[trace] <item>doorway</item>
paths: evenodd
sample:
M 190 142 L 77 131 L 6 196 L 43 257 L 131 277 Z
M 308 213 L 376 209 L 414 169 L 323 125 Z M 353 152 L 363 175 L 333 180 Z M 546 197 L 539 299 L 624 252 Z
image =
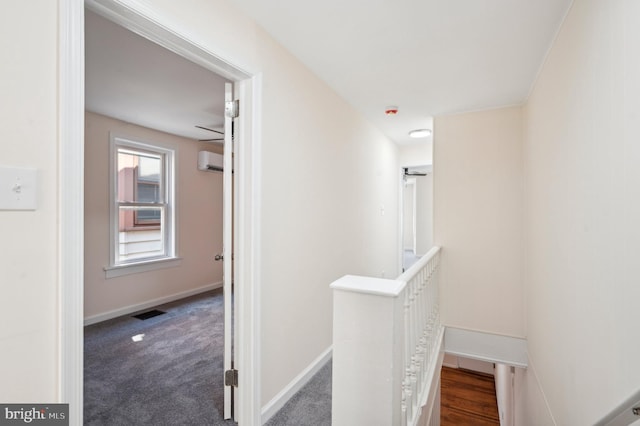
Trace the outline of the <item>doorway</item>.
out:
M 224 229 L 232 229 L 231 220 L 222 211 L 231 203 L 225 199 L 231 189 L 223 188 L 229 171 L 202 171 L 199 162 L 202 151 L 219 155 L 224 153 L 226 79 L 126 29 L 87 9 L 85 16 L 85 203 L 85 277 L 84 296 L 85 316 L 90 323 L 111 319 L 85 330 L 85 420 L 91 423 L 110 407 L 110 414 L 142 418 L 155 412 L 153 401 L 174 400 L 172 407 L 166 406 L 167 415 L 185 413 L 194 416 L 208 414 L 211 423 L 231 416 L 231 387 L 225 386 L 223 366 L 232 362 L 232 335 L 222 331 L 232 327 L 231 304 L 220 305 L 214 302 L 220 298 L 232 300 L 230 285 L 224 287 L 223 294 L 208 297 L 209 316 L 219 323 L 212 323 L 207 314 L 191 315 L 204 309 L 171 308 L 166 314 L 157 305 L 209 293 L 232 279 L 220 262 L 214 262 L 214 255 L 223 252 Z M 187 391 L 179 391 L 183 398 L 173 398 L 181 382 L 162 378 L 179 377 L 204 378 L 202 398 L 186 398 Z M 135 330 L 122 351 L 107 337 L 126 329 Z M 160 314 L 152 319 L 132 317 L 134 313 L 148 314 L 149 308 Z M 156 344 L 168 349 L 160 357 L 150 349 Z M 101 365 L 111 365 L 108 374 L 99 374 Z M 167 331 L 180 325 L 180 333 L 172 334 Z M 204 339 L 218 344 L 197 345 Z M 157 370 L 163 370 L 161 378 L 152 373 Z M 121 399 L 120 392 L 128 392 L 126 400 Z M 185 348 L 185 335 L 192 343 Z M 187 320 L 196 316 L 199 322 Z
M 431 165 L 420 165 L 418 166 L 406 166 L 401 168 L 401 246 L 402 272 L 406 271 L 433 247 L 433 174 Z
M 84 237 L 82 184 L 84 161 L 82 154 L 84 111 L 82 97 L 84 82 L 83 69 L 84 55 L 82 50 L 84 5 L 76 0 L 61 0 L 59 4 L 60 26 L 60 134 L 61 206 L 61 252 L 66 253 L 60 263 L 61 291 L 61 400 L 70 403 L 70 418 L 82 419 L 82 329 L 84 316 L 82 251 Z M 240 379 L 240 407 L 238 418 L 248 424 L 254 423 L 259 414 L 257 360 L 257 321 L 255 315 L 257 303 L 253 297 L 255 279 L 246 271 L 252 271 L 258 259 L 256 250 L 251 243 L 254 238 L 254 228 L 246 229 L 246 223 L 255 223 L 257 212 L 243 203 L 259 191 L 252 181 L 254 165 L 250 152 L 258 147 L 253 137 L 257 110 L 253 109 L 255 94 L 260 92 L 260 79 L 231 65 L 233 61 L 225 60 L 201 49 L 179 34 L 159 24 L 147 15 L 151 12 L 138 5 L 123 6 L 122 1 L 103 0 L 99 1 L 87 0 L 87 5 L 93 10 L 109 16 L 111 20 L 161 45 L 171 45 L 171 50 L 237 83 L 236 93 L 240 99 L 242 120 L 237 127 L 238 142 L 242 147 L 236 154 L 238 190 L 237 230 L 244 234 L 236 246 L 237 285 L 242 284 L 243 291 L 236 294 L 236 304 L 241 308 L 249 302 L 253 309 L 241 309 L 237 346 L 243 350 L 237 362 L 237 368 L 244 366 Z

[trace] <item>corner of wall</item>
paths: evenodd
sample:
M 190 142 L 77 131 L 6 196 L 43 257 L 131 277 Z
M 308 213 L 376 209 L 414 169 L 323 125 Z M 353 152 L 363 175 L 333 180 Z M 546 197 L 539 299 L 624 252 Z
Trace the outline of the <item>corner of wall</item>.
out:
M 515 425 L 520 426 L 558 426 L 551 411 L 548 401 L 540 383 L 538 377 L 533 361 L 529 356 L 528 367 L 525 369 L 516 368 L 515 371 L 514 381 Z

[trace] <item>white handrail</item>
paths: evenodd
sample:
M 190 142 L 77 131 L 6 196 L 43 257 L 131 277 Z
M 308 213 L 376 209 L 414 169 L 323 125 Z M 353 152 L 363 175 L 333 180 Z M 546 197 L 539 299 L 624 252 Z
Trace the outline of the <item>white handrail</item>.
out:
M 418 272 L 424 268 L 428 263 L 432 262 L 435 257 L 438 257 L 438 263 L 439 259 L 440 247 L 435 246 L 430 249 L 427 254 L 421 257 L 416 262 L 397 278 L 398 281 L 408 282 L 412 277 L 416 276 Z
M 607 415 L 597 422 L 595 426 L 628 426 L 640 419 L 640 390 L 638 390 L 626 400 Z
M 437 340 L 442 338 L 443 329 L 440 322 L 439 309 L 439 285 L 438 281 L 440 254 L 440 247 L 434 247 L 423 257 L 399 277 L 398 281 L 405 283 L 404 292 L 404 341 L 403 372 L 404 370 L 402 401 L 402 425 L 416 425 L 422 413 L 422 409 L 432 384 L 431 380 L 434 376 L 434 363 L 437 359 L 438 353 L 434 353 Z

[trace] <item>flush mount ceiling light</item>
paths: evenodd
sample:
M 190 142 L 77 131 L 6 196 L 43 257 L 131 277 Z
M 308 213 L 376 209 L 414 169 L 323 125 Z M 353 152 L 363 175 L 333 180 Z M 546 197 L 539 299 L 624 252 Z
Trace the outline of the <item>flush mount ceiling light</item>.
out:
M 409 132 L 409 137 L 414 138 L 423 138 L 431 136 L 432 132 L 430 129 L 417 129 Z

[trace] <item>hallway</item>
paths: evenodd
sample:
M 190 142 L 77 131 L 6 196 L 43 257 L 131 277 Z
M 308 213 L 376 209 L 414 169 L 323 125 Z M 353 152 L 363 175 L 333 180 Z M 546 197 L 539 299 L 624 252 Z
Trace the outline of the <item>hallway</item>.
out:
M 442 367 L 441 384 L 441 426 L 499 426 L 499 421 L 495 385 L 493 376 L 468 370 L 448 367 Z M 327 425 L 331 423 L 331 362 L 325 366 L 272 418 L 265 424 L 269 426 L 302 425 Z

